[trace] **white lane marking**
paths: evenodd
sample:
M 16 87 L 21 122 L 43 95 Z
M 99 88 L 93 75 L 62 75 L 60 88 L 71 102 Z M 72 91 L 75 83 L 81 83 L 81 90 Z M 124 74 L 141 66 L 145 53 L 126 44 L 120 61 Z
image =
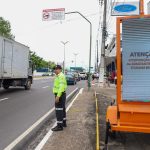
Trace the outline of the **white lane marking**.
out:
M 40 78 L 33 78 L 33 80 L 42 80 L 53 79 L 55 77 L 44 77 L 46 78 L 42 77 L 38 77 Z
M 55 127 L 57 124 L 57 123 L 56 121 L 52 127 L 44 137 L 42 140 L 34 150 L 40 150 L 44 147 L 45 143 L 46 143 L 53 133 L 53 131 L 51 129 Z
M 36 122 L 28 129 L 16 139 L 3 150 L 12 150 L 22 139 L 26 136 L 37 126 L 49 115 L 56 109 L 54 107 L 42 117 Z
M 55 110 L 55 107 L 54 107 L 42 117 L 29 128 L 17 138 L 5 148 L 3 149 L 6 150 L 11 150 L 25 137 L 35 128 L 47 117 Z M 76 89 L 67 96 L 67 98 L 78 89 L 77 87 Z
M 84 88 L 81 88 L 79 92 L 79 94 L 82 94 Z
M 78 88 L 77 88 L 71 92 L 66 98 L 69 98 L 71 94 L 72 95 Z
M 46 86 L 41 88 L 44 88 L 42 89 L 48 88 L 51 86 Z
M 70 109 L 74 102 L 81 93 L 82 95 L 83 89 L 84 88 L 80 89 L 80 91 L 79 92 L 69 105 L 66 110 L 68 113 L 69 108 Z
M 35 149 L 36 150 L 41 150 L 44 146 L 50 137 L 52 136 L 53 132 L 51 129 L 55 126 L 56 126 L 57 123 L 55 121 L 55 124 L 53 126 L 48 132 L 42 140 Z M 72 106 L 74 102 L 81 93 L 82 95 L 83 89 L 84 88 L 80 89 L 80 91 L 79 92 L 69 105 L 66 110 L 67 113 L 71 107 Z
M 1 102 L 9 99 L 7 98 L 2 98 L 4 99 L 0 99 L 0 103 Z

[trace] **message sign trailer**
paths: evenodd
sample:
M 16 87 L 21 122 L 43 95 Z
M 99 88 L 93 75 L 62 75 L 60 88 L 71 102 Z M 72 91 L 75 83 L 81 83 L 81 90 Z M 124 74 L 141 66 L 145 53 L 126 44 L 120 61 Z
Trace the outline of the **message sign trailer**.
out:
M 150 133 L 150 96 L 149 92 L 150 84 L 149 74 L 150 68 L 150 28 L 150 15 L 140 15 L 140 16 L 119 17 L 117 20 L 116 30 L 117 32 L 116 36 L 117 46 L 117 91 L 116 96 L 117 94 L 117 100 L 116 105 L 109 106 L 107 109 L 106 120 L 106 135 L 105 142 L 106 148 L 108 141 L 108 135 L 117 131 L 128 132 L 133 132 Z M 121 38 L 123 46 L 121 51 Z M 131 26 L 133 22 L 136 26 Z M 121 70 L 123 70 L 123 74 L 121 74 Z M 123 79 L 123 84 L 122 81 L 122 77 Z

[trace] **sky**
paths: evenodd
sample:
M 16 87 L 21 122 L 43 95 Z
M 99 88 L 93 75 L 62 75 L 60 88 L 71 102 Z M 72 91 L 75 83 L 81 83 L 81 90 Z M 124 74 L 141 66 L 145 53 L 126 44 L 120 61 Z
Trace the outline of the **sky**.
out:
M 31 50 L 36 52 L 40 56 L 47 60 L 55 61 L 57 63 L 62 63 L 64 58 L 63 56 L 64 50 L 63 43 L 62 45 L 61 41 L 70 41 L 66 46 L 66 66 L 74 66 L 75 64 L 71 62 L 75 60 L 74 52 L 78 54 L 76 58 L 76 66 L 81 66 L 87 68 L 89 64 L 90 35 L 90 27 L 89 23 L 85 20 L 78 14 L 65 15 L 65 20 L 61 21 L 42 21 L 42 13 L 43 9 L 65 8 L 65 12 L 78 11 L 87 17 L 91 21 L 92 25 L 92 67 L 94 67 L 95 60 L 96 40 L 99 39 L 99 56 L 100 54 L 101 30 L 102 24 L 99 25 L 99 20 L 102 15 L 102 8 L 99 4 L 99 0 L 0 0 L 1 5 L 0 6 L 0 16 L 4 17 L 4 19 L 9 20 L 12 28 L 12 32 L 15 36 L 15 40 L 30 47 Z M 139 0 L 108 0 L 108 3 L 107 29 L 109 33 L 108 42 L 110 41 L 112 37 L 115 32 L 115 17 L 111 17 L 110 14 L 111 7 L 111 2 L 116 2 L 120 1 L 124 2 L 137 1 Z M 146 4 L 150 0 L 145 0 L 145 11 L 146 9 Z M 97 31 L 99 27 L 99 32 Z
M 81 66 L 88 67 L 89 58 L 90 38 L 90 27 L 89 23 L 77 14 L 65 15 L 65 20 L 61 21 L 42 21 L 42 10 L 45 9 L 61 8 L 65 8 L 65 12 L 75 11 L 79 11 L 89 19 L 92 23 L 92 65 L 93 67 L 95 56 L 95 45 L 96 41 L 98 24 L 99 20 L 99 5 L 98 0 L 10 0 L 0 0 L 1 5 L 0 6 L 0 16 L 5 17 L 3 18 L 11 22 L 12 32 L 15 36 L 15 40 L 26 45 L 30 47 L 31 50 L 36 52 L 40 56 L 47 60 L 50 60 L 61 63 L 64 59 L 63 55 L 64 49 L 63 44 L 59 41 L 70 41 L 66 46 L 66 66 L 73 66 L 76 64 L 71 62 L 75 60 L 74 53 L 78 53 L 76 58 L 76 62 L 77 66 Z

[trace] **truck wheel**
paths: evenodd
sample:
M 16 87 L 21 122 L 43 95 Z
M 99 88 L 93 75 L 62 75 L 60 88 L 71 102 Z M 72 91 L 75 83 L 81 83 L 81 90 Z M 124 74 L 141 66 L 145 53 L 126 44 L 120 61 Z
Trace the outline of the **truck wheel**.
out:
M 9 85 L 3 85 L 3 87 L 5 90 L 9 89 Z
M 28 80 L 26 83 L 25 87 L 24 85 L 25 89 L 26 90 L 30 90 L 31 86 L 31 80 Z

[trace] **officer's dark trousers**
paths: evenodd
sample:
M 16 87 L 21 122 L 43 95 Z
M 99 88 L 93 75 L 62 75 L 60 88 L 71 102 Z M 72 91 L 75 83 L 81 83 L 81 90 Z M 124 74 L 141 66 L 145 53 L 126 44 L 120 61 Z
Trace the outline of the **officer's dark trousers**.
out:
M 66 110 L 65 106 L 66 100 L 66 93 L 64 92 L 60 98 L 58 103 L 55 103 L 56 116 L 57 120 L 57 124 L 58 126 L 62 126 L 63 122 L 67 121 L 66 120 Z

